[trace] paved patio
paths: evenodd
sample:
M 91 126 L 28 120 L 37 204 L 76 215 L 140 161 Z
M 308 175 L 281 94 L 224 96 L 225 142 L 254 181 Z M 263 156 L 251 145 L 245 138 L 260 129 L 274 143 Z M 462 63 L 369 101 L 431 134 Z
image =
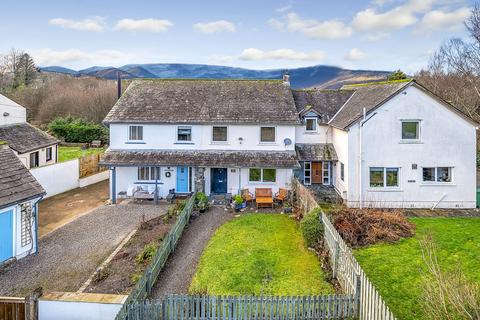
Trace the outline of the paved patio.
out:
M 39 240 L 39 254 L 29 256 L 16 262 L 0 271 L 0 295 L 19 296 L 25 296 L 37 287 L 43 287 L 43 291 L 77 291 L 84 282 L 130 232 L 137 227 L 143 219 L 147 220 L 160 215 L 166 212 L 168 205 L 155 206 L 150 204 L 141 205 L 129 204 L 121 204 L 114 206 L 102 206 L 49 233 Z

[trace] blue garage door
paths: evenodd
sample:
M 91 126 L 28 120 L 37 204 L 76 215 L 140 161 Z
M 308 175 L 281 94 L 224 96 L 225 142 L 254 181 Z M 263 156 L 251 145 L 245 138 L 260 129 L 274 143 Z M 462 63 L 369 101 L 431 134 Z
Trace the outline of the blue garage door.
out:
M 2 262 L 12 257 L 13 257 L 13 210 L 4 212 L 0 212 L 0 262 Z

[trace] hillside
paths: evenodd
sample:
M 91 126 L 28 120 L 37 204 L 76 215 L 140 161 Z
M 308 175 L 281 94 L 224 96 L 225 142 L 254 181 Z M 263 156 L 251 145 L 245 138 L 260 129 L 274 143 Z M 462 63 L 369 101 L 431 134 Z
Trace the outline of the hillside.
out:
M 102 67 L 96 66 L 77 71 L 57 66 L 53 66 L 41 68 L 41 72 L 63 73 L 79 77 L 84 76 L 90 76 L 107 79 L 115 79 L 120 72 L 122 79 L 143 78 L 201 78 L 224 79 L 281 79 L 285 69 L 258 70 L 221 66 L 194 64 L 130 64 L 118 68 L 112 67 Z M 391 72 L 385 71 L 350 70 L 332 66 L 317 65 L 309 67 L 290 69 L 288 71 L 291 77 L 291 86 L 294 88 L 308 88 L 313 87 L 333 89 L 338 88 L 345 84 L 379 80 L 383 80 Z

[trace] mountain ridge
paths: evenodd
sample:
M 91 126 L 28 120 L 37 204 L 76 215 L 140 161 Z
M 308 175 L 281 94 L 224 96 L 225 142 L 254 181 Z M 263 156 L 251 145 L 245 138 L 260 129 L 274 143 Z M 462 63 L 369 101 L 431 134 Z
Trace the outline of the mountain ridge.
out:
M 78 77 L 85 76 L 90 76 L 108 79 L 116 79 L 118 72 L 122 79 L 145 78 L 200 78 L 223 79 L 281 79 L 287 69 L 279 69 L 259 70 L 235 67 L 217 65 L 195 64 L 167 63 L 152 63 L 150 64 L 130 64 L 119 67 L 107 67 L 95 66 L 77 71 L 59 66 L 51 66 L 40 68 L 41 72 L 49 72 L 67 74 Z M 380 81 L 386 78 L 390 71 L 365 70 L 353 70 L 340 68 L 335 66 L 319 65 L 288 69 L 292 88 L 314 88 L 336 89 L 346 84 L 373 81 Z

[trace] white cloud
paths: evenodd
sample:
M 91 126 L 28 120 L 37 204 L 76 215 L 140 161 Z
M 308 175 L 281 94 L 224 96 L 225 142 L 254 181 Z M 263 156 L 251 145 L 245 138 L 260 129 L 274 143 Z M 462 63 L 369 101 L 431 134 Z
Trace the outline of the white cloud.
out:
M 251 61 L 256 60 L 288 60 L 311 61 L 319 61 L 325 59 L 325 54 L 321 51 L 313 51 L 307 53 L 290 49 L 280 49 L 268 51 L 264 51 L 259 49 L 253 48 L 249 48 L 242 51 L 242 52 L 238 57 L 238 59 Z
M 120 30 L 133 31 L 158 33 L 167 31 L 167 30 L 174 25 L 171 21 L 163 19 L 155 19 L 149 18 L 151 19 L 122 19 L 117 22 L 115 29 Z
M 77 49 L 69 49 L 61 51 L 56 51 L 49 48 L 31 52 L 37 64 L 42 66 L 55 65 L 87 65 L 92 63 L 96 65 L 109 65 L 126 62 L 128 56 L 121 52 L 113 50 L 101 50 L 92 52 L 88 52 Z
M 397 6 L 385 12 L 380 13 L 374 8 L 368 8 L 357 13 L 352 21 L 352 25 L 355 30 L 364 32 L 367 31 L 376 31 L 381 30 L 382 32 L 386 32 L 395 30 L 415 24 L 418 20 L 416 14 L 425 12 L 431 9 L 431 6 L 434 4 L 435 0 L 409 0 L 402 5 Z
M 104 30 L 106 26 L 103 17 L 92 17 L 82 20 L 77 20 L 79 21 L 69 19 L 59 18 L 50 19 L 48 22 L 49 24 L 59 26 L 66 29 L 70 29 L 80 31 L 90 31 L 99 32 Z
M 349 61 L 355 61 L 362 60 L 366 58 L 366 54 L 362 51 L 357 48 L 352 48 L 346 55 L 344 58 Z
M 287 6 L 280 7 L 274 10 L 277 12 L 283 13 L 284 12 L 288 11 L 292 9 L 292 6 L 290 5 L 285 5 Z
M 312 39 L 336 39 L 347 38 L 352 35 L 352 29 L 339 20 L 332 20 L 320 21 L 313 19 L 309 19 L 305 20 L 300 18 L 298 14 L 292 12 L 287 14 L 283 22 L 276 19 L 272 19 L 268 20 L 268 24 L 274 28 L 280 30 L 285 29 L 291 32 L 298 32 Z
M 455 31 L 461 29 L 463 26 L 463 22 L 469 17 L 471 13 L 471 9 L 466 7 L 462 7 L 454 11 L 445 12 L 440 10 L 434 10 L 429 12 L 425 14 L 418 26 L 416 33 L 427 33 L 433 31 L 444 30 Z
M 207 34 L 211 34 L 221 32 L 234 32 L 236 29 L 235 25 L 231 22 L 224 20 L 219 20 L 217 21 L 201 23 L 197 23 L 193 25 L 193 28 L 202 33 Z

